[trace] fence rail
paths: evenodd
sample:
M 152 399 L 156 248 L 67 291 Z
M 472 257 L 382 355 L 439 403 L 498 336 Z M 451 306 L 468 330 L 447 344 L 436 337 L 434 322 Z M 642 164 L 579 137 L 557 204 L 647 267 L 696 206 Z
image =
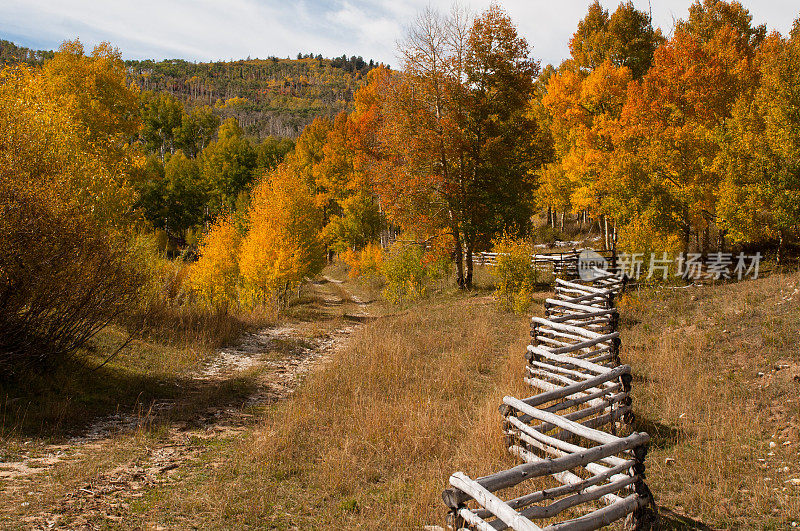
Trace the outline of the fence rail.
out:
M 578 249 L 565 252 L 541 254 L 531 254 L 531 262 L 536 269 L 550 271 L 555 275 L 574 278 L 579 276 L 578 266 L 580 254 L 583 249 Z M 480 265 L 495 267 L 497 259 L 502 253 L 484 252 L 476 254 L 476 262 Z M 609 263 L 613 262 L 612 257 L 612 251 L 592 251 L 607 259 Z
M 441 498 L 450 510 L 449 517 L 453 529 L 580 531 L 597 529 L 627 516 L 627 527 L 643 530 L 654 522 L 656 515 L 653 498 L 644 481 L 644 463 L 650 438 L 646 432 L 620 435 L 631 423 L 631 367 L 620 363 L 619 315 L 614 305 L 615 297 L 625 288 L 625 279 L 597 269 L 593 282 L 575 282 L 557 278 L 554 297 L 545 302 L 545 318 L 533 317 L 531 323 L 531 342 L 525 355 L 527 362 L 525 380 L 537 393 L 524 399 L 506 396 L 500 406 L 508 448 L 523 464 L 474 480 L 462 472 L 453 473 Z M 538 480 L 548 476 L 556 480 L 544 489 Z M 586 513 L 578 516 L 568 510 L 578 506 Z M 511 489 L 515 493 L 503 500 L 502 492 Z M 548 524 L 541 528 L 536 520 Z

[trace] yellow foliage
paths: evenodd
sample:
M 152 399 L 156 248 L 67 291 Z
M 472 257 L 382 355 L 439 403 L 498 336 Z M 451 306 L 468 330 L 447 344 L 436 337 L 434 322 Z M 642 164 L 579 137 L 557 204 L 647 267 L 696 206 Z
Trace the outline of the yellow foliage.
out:
M 247 303 L 253 306 L 263 305 L 269 300 L 284 302 L 287 291 L 301 282 L 304 277 L 312 276 L 320 271 L 324 263 L 324 251 L 319 237 L 322 225 L 322 214 L 316 206 L 312 195 L 301 177 L 284 164 L 268 175 L 253 189 L 251 206 L 248 214 L 249 222 L 249 231 L 242 244 L 240 259 L 241 272 L 247 292 Z
M 135 307 L 143 279 L 130 259 L 126 242 L 113 227 L 121 228 L 134 199 L 125 186 L 123 158 L 99 157 L 97 149 L 105 140 L 94 136 L 69 91 L 40 70 L 17 66 L 0 71 L 0 294 L 0 363 L 36 364 L 75 351 L 111 320 Z M 64 72 L 64 81 L 78 81 L 69 77 L 81 74 Z
M 425 282 L 428 277 L 426 268 L 423 262 L 424 252 L 420 245 L 407 245 L 399 241 L 394 243 L 388 251 L 382 266 L 382 273 L 386 280 L 386 284 L 383 291 L 383 296 L 390 302 L 397 304 L 406 301 L 412 301 L 422 298 L 426 292 Z
M 38 195 L 43 189 L 58 190 L 56 201 L 83 209 L 96 221 L 104 224 L 107 230 L 127 231 L 136 219 L 133 208 L 135 195 L 127 177 L 133 166 L 128 147 L 116 144 L 119 136 L 103 129 L 114 130 L 127 120 L 128 109 L 124 99 L 117 105 L 108 99 L 121 97 L 117 89 L 127 90 L 116 76 L 114 67 L 105 59 L 92 59 L 90 73 L 77 68 L 73 72 L 59 66 L 69 55 L 69 62 L 81 64 L 90 59 L 61 52 L 42 70 L 23 66 L 5 67 L 0 72 L 0 121 L 2 128 L 0 155 L 0 178 L 18 190 Z M 91 92 L 73 77 L 93 76 L 95 85 L 100 84 L 111 93 Z M 109 87 L 115 78 L 122 86 Z M 73 91 L 84 91 L 79 99 Z M 104 125 L 97 125 L 101 118 Z
M 239 271 L 238 254 L 242 238 L 232 221 L 227 216 L 217 220 L 203 240 L 200 250 L 200 258 L 191 268 L 189 276 L 190 285 L 202 303 L 212 307 L 226 307 L 238 304 Z
M 553 118 L 551 127 L 559 160 L 546 166 L 541 172 L 542 182 L 539 195 L 546 203 L 559 209 L 588 210 L 596 214 L 608 213 L 609 208 L 599 200 L 609 186 L 610 174 L 608 160 L 614 147 L 613 140 L 614 126 L 626 101 L 627 88 L 631 78 L 631 71 L 625 67 L 615 67 L 608 59 L 589 74 L 567 71 L 553 76 L 548 85 L 548 91 L 542 102 Z
M 531 303 L 537 280 L 537 273 L 531 261 L 531 257 L 533 249 L 529 242 L 513 238 L 505 233 L 493 242 L 494 246 L 493 250 L 497 253 L 494 273 L 498 280 L 497 288 L 494 295 L 500 309 L 517 313 L 523 313 L 527 311 Z
M 224 104 L 223 104 L 218 107 L 223 108 L 232 108 L 241 107 L 250 102 L 247 98 L 239 97 L 233 97 L 225 100 Z
M 649 221 L 649 218 L 644 216 L 633 219 L 629 224 L 620 228 L 618 244 L 619 248 L 630 253 L 642 253 L 646 259 L 654 252 L 659 256 L 664 252 L 675 254 L 682 250 L 680 238 L 673 234 L 668 234 L 661 231 Z

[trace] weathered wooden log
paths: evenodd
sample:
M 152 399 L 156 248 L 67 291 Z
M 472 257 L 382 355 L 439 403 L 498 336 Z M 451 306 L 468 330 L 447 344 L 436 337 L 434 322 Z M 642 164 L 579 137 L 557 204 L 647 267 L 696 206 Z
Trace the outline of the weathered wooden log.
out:
M 609 353 L 613 353 L 613 345 L 604 345 L 599 348 L 593 349 L 588 349 L 584 351 L 571 354 L 570 357 L 573 357 L 583 359 L 601 365 L 601 363 L 593 359 L 604 354 Z
M 532 374 L 522 379 L 531 386 L 541 390 L 540 394 L 548 393 L 563 390 L 568 390 L 570 394 L 564 395 L 570 399 L 576 399 L 590 395 L 607 387 L 606 383 L 586 389 L 582 389 L 582 382 L 576 382 L 570 383 L 561 377 L 556 377 L 548 373 L 544 374 L 540 373 Z M 599 399 L 590 399 L 590 404 L 594 405 L 603 401 Z M 508 406 L 500 406 L 505 409 Z
M 575 324 L 563 323 L 554 323 L 551 325 L 537 323 L 535 330 L 538 335 L 545 334 L 558 338 L 563 338 L 568 339 L 570 343 L 580 342 L 602 336 L 607 335 L 587 328 L 584 323 Z M 563 327 L 569 327 L 573 329 L 571 331 Z
M 629 424 L 632 422 L 633 416 L 630 406 L 621 406 L 620 408 L 614 409 L 603 415 L 585 420 L 580 424 L 588 428 L 596 429 L 601 427 L 618 421 L 622 419 Z M 566 441 L 573 441 L 578 440 L 581 436 L 569 430 L 562 429 L 549 434 L 555 438 Z
M 619 393 L 606 399 L 598 399 L 599 403 L 590 403 L 589 407 L 577 410 L 563 415 L 563 417 L 577 422 L 593 415 L 600 415 L 607 409 L 612 408 L 616 404 L 622 404 L 617 408 L 629 410 L 629 404 L 624 403 L 626 398 L 629 398 L 627 393 Z M 556 426 L 546 423 L 533 427 L 536 429 L 545 432 L 554 429 Z
M 587 294 L 580 296 L 576 296 L 566 295 L 556 290 L 556 295 L 560 300 L 573 303 L 574 304 L 581 304 L 598 308 L 608 308 L 613 307 L 613 295 L 604 296 L 604 297 L 593 294 Z
M 607 349 L 602 355 L 594 357 L 585 356 L 585 359 L 594 363 L 606 366 L 614 367 L 619 365 L 621 362 L 618 355 L 614 353 Z
M 630 405 L 623 404 L 616 408 L 612 408 L 606 413 L 587 419 L 586 418 L 597 412 L 593 407 L 563 415 L 563 418 L 577 422 L 587 427 L 596 428 L 609 424 L 624 417 L 631 409 Z M 556 438 L 567 440 L 573 439 L 575 434 L 567 430 L 562 430 L 552 435 Z M 543 423 L 531 426 L 535 430 L 545 432 L 555 429 L 554 425 L 547 423 Z M 590 408 L 595 411 L 589 412 Z
M 565 332 L 545 326 L 541 325 L 536 328 L 536 335 L 531 339 L 538 340 L 542 340 L 542 336 L 552 339 L 559 338 L 555 340 L 561 342 L 561 347 L 566 347 L 573 346 L 577 344 L 594 338 L 588 334 L 580 335 L 573 333 Z M 585 330 L 586 332 L 590 332 L 594 335 L 605 335 L 592 331 L 594 330 Z
M 546 363 L 535 359 L 530 362 L 528 369 L 535 368 L 547 371 L 556 372 L 578 378 L 578 380 L 591 378 L 593 374 L 572 369 L 550 363 Z
M 536 430 L 518 419 L 510 416 L 507 420 L 507 425 L 509 430 L 519 430 L 515 435 L 521 440 L 539 449 L 557 457 L 561 457 L 565 455 L 583 452 L 587 448 L 551 436 Z M 617 466 L 627 460 L 610 455 L 598 460 L 593 464 L 598 464 L 604 462 L 611 466 Z M 603 469 L 595 467 L 593 473 L 602 473 Z M 591 462 L 583 467 L 594 467 Z M 634 462 L 639 462 L 636 458 Z
M 493 494 L 479 483 L 461 472 L 457 472 L 451 475 L 449 482 L 452 486 L 473 498 L 482 506 L 501 519 L 504 523 L 518 531 L 541 531 L 541 528 L 522 516 L 509 506 L 502 500 Z
M 561 388 L 540 394 L 521 400 L 526 404 L 530 406 L 536 406 L 573 395 L 577 393 L 588 389 L 595 388 L 602 383 L 620 378 L 624 375 L 630 375 L 630 365 L 621 365 L 604 373 L 570 388 Z
M 544 531 L 593 531 L 611 523 L 640 508 L 651 502 L 649 500 L 636 494 L 633 494 L 608 506 L 578 518 L 550 525 L 544 528 Z
M 545 411 L 529 405 L 520 400 L 510 396 L 506 396 L 503 400 L 504 403 L 515 409 L 540 421 L 552 424 L 562 429 L 570 432 L 580 437 L 602 444 L 609 444 L 618 441 L 618 437 L 598 430 L 587 427 L 579 423 L 566 419 L 559 415 Z
M 528 367 L 527 369 L 532 376 L 540 380 L 543 378 L 547 378 L 556 385 L 563 385 L 570 386 L 577 385 L 579 382 L 562 375 L 539 369 Z
M 548 350 L 552 354 L 563 354 L 583 350 L 584 352 L 591 347 L 601 344 L 613 345 L 612 341 L 618 332 L 614 332 L 609 334 L 600 335 L 596 338 L 570 344 L 564 346 L 547 349 L 539 349 L 538 347 L 531 345 L 528 346 L 530 352 L 535 352 L 531 348 L 539 350 Z
M 575 344 L 575 340 L 568 337 L 563 337 L 567 335 L 556 332 L 549 331 L 548 333 L 564 339 L 570 339 L 571 342 L 555 339 L 546 335 L 544 335 L 537 329 L 537 335 L 533 336 L 531 344 L 535 346 L 541 346 L 545 348 L 559 348 L 567 346 L 571 346 Z M 585 352 L 589 352 L 588 348 Z M 579 348 L 578 350 L 583 350 Z
M 555 286 L 562 286 L 566 288 L 580 290 L 591 293 L 606 295 L 612 292 L 606 288 L 598 287 L 593 285 L 581 283 L 567 281 L 562 279 L 555 279 Z
M 557 403 L 544 409 L 547 411 L 555 412 L 566 409 L 579 406 L 592 400 L 597 398 L 601 398 L 607 396 L 611 396 L 622 388 L 621 383 L 614 383 L 614 384 L 599 390 L 593 393 L 589 393 L 580 397 L 566 400 Z M 622 393 L 616 393 L 621 396 L 620 400 L 625 400 L 621 395 L 626 395 L 629 394 L 624 392 Z
M 587 488 L 607 481 L 611 476 L 622 473 L 630 469 L 634 461 L 628 460 L 600 474 L 594 475 L 577 483 L 570 484 L 566 484 L 556 487 L 549 488 L 506 501 L 506 504 L 515 509 L 522 509 L 534 503 L 548 500 L 583 490 Z M 475 515 L 481 518 L 486 518 L 492 516 L 490 512 L 484 509 L 479 509 L 474 511 Z M 493 526 L 494 530 L 499 528 Z
M 572 485 L 580 482 L 584 479 L 570 471 L 565 471 L 551 475 L 559 482 L 566 485 Z M 511 452 L 518 456 L 529 463 L 541 462 L 546 460 L 533 455 L 530 451 L 522 449 L 516 449 Z M 586 465 L 586 469 L 596 471 L 592 473 L 602 473 L 608 471 L 609 469 L 595 463 L 590 463 Z M 609 504 L 621 499 L 615 494 L 611 493 L 607 493 L 601 497 L 605 503 Z M 617 480 L 629 477 L 623 474 L 612 475 L 612 480 Z M 554 452 L 558 455 L 566 455 L 562 452 Z
M 614 295 L 612 291 L 606 294 L 602 294 L 569 288 L 558 287 L 554 292 L 556 296 L 562 300 L 579 299 L 586 301 L 589 301 L 602 303 L 609 302 Z
M 534 317 L 530 320 L 541 327 L 544 327 L 563 332 L 567 332 L 588 338 L 594 338 L 599 337 L 602 335 L 584 329 L 579 326 L 576 326 L 554 321 L 539 317 Z
M 458 509 L 457 513 L 465 522 L 479 531 L 493 531 L 496 529 L 482 518 L 466 507 Z M 491 512 L 488 516 L 494 516 Z
M 556 312 L 552 311 L 546 312 L 546 318 L 554 322 L 562 322 L 565 324 L 570 324 L 581 327 L 595 325 L 612 325 L 619 322 L 618 316 L 613 313 L 606 317 L 601 316 L 597 317 L 593 317 L 591 313 L 572 310 L 567 310 Z M 614 309 L 601 309 L 597 311 L 609 312 Z
M 551 349 L 547 349 L 531 345 L 527 345 L 527 349 L 534 357 L 539 356 L 543 357 L 547 359 L 579 367 L 591 373 L 598 374 L 607 374 L 612 369 L 574 356 L 567 356 L 560 353 L 567 347 Z M 599 341 L 601 338 L 589 341 L 592 342 Z M 593 343 L 590 347 L 597 343 Z
M 598 320 L 600 322 L 604 322 L 610 319 L 612 315 L 618 314 L 618 310 L 614 308 L 610 308 L 608 309 L 602 309 L 589 312 L 574 313 L 557 317 L 549 318 L 550 321 L 555 322 L 562 322 L 571 320 L 588 321 Z
M 581 378 L 565 376 L 563 373 L 539 367 L 529 366 L 525 368 L 530 376 L 539 379 L 550 379 L 545 381 L 564 387 L 573 387 L 578 385 L 593 375 L 589 374 Z M 612 381 L 601 384 L 596 388 L 592 388 L 575 393 L 579 396 L 596 392 L 598 390 L 605 389 L 616 383 Z
M 543 423 L 535 425 L 529 425 L 531 418 L 517 418 L 513 416 L 506 417 L 507 435 L 520 437 L 527 442 L 531 442 L 522 435 L 527 434 L 543 444 L 547 441 L 552 446 L 561 447 L 551 442 L 559 440 L 567 444 L 572 440 L 579 438 L 574 432 L 562 429 L 553 433 L 545 434 L 555 428 L 553 425 L 548 423 Z M 591 418 L 581 422 L 585 427 L 594 428 L 604 425 L 624 416 L 630 410 L 630 406 L 623 404 L 619 408 L 611 410 L 607 413 L 598 417 Z M 519 433 L 514 433 L 513 428 L 519 429 Z
M 556 295 L 560 296 L 585 297 L 587 300 L 594 299 L 602 301 L 613 299 L 615 296 L 614 290 L 605 288 L 593 287 L 569 287 L 561 285 L 556 285 L 554 291 Z M 572 286 L 577 286 L 576 284 L 568 283 Z M 561 282 L 567 282 L 557 278 Z
M 503 471 L 474 480 L 488 491 L 493 492 L 514 486 L 527 479 L 547 475 L 579 467 L 648 443 L 650 437 L 645 433 L 635 433 L 623 438 L 615 438 L 614 442 L 593 447 L 561 458 L 534 463 L 525 463 Z M 453 509 L 457 509 L 464 503 L 472 498 L 470 495 L 458 489 L 448 489 L 443 492 L 442 497 L 446 505 Z
M 631 485 L 642 478 L 638 476 L 626 477 L 605 485 L 600 485 L 587 488 L 584 492 L 567 497 L 545 507 L 530 507 L 522 512 L 521 515 L 529 519 L 534 518 L 548 518 L 554 516 L 571 507 L 587 502 L 599 499 L 609 494 L 615 493 Z
M 551 311 L 555 308 L 562 312 L 562 309 L 575 310 L 586 313 L 598 311 L 600 309 L 610 309 L 609 307 L 605 308 L 600 308 L 593 306 L 565 301 L 558 299 L 548 298 L 545 302 L 545 311 Z
M 585 340 L 585 338 L 551 330 L 541 329 L 541 328 L 536 331 L 537 335 L 532 337 L 532 345 L 536 345 L 538 343 L 545 343 L 553 346 L 553 348 L 571 347 Z M 580 347 L 575 350 L 589 349 L 587 347 Z M 558 339 L 553 339 L 557 337 Z

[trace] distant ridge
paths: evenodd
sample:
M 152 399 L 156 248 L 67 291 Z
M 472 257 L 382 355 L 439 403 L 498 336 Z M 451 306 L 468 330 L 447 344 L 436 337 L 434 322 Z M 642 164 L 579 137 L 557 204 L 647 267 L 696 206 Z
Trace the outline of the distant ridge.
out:
M 160 60 L 126 60 L 131 81 L 144 90 L 169 93 L 185 102 L 188 107 L 211 105 L 223 120 L 234 116 L 248 135 L 259 139 L 269 136 L 296 138 L 314 118 L 322 116 L 331 117 L 352 106 L 353 95 L 360 85 L 364 76 L 378 64 L 372 60 L 366 61 L 360 56 L 329 58 L 311 54 L 298 54 L 297 59 L 266 58 L 208 62 L 195 62 L 178 59 Z M 20 62 L 37 65 L 54 55 L 54 51 L 34 50 L 0 39 L 0 64 L 10 64 Z

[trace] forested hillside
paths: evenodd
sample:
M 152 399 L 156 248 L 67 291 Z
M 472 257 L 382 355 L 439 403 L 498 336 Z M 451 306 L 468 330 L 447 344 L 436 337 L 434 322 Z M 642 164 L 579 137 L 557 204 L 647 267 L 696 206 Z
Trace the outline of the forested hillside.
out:
M 361 57 L 325 59 L 320 55 L 315 56 L 298 54 L 298 59 L 250 59 L 228 62 L 196 63 L 182 60 L 150 61 L 126 61 L 131 80 L 144 90 L 170 93 L 192 106 L 213 105 L 223 119 L 235 116 L 247 135 L 259 138 L 268 136 L 295 137 L 317 116 L 332 116 L 351 107 L 354 93 L 361 84 L 362 76 L 375 66 L 374 61 L 365 62 Z
M 339 57 L 331 59 L 309 53 L 297 55 L 296 59 L 269 57 L 265 59 L 249 59 L 198 63 L 179 59 L 158 61 L 148 60 L 129 60 L 125 62 L 129 80 L 144 91 L 165 92 L 184 102 L 190 109 L 210 105 L 222 121 L 232 117 L 236 118 L 246 135 L 259 139 L 271 136 L 294 138 L 317 116 L 331 117 L 351 107 L 354 93 L 360 86 L 364 75 L 377 65 L 373 60 L 366 61 L 361 57 Z M 53 51 L 33 50 L 3 39 L 0 43 L 0 64 L 23 62 L 38 66 L 55 55 Z

